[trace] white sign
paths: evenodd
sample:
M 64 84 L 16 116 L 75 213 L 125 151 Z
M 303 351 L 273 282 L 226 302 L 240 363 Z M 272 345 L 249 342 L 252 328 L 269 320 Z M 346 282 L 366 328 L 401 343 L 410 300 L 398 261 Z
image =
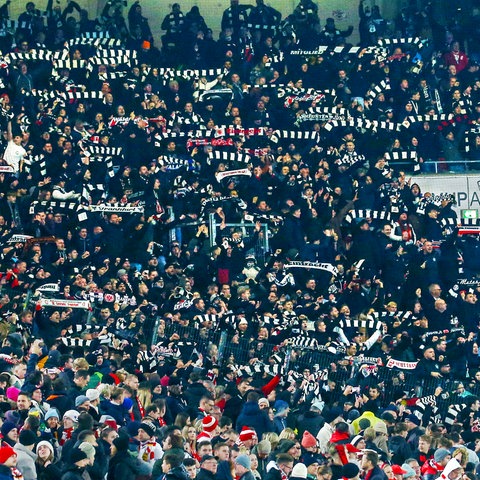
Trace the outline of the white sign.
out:
M 41 299 L 39 302 L 41 306 L 51 307 L 64 308 L 71 308 L 90 309 L 90 302 L 86 300 L 81 300 L 59 299 Z
M 480 179 L 479 175 L 467 174 L 446 174 L 444 175 L 427 175 L 417 176 L 412 178 L 412 183 L 417 183 L 420 187 L 422 194 L 429 192 L 436 194 L 447 193 L 451 193 L 455 195 L 456 203 L 453 208 L 461 218 L 461 210 L 465 209 L 476 210 L 480 210 Z

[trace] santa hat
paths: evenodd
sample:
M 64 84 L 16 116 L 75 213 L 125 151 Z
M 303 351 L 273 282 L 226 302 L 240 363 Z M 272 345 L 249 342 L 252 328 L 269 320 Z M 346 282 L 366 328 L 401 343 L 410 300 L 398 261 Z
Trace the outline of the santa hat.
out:
M 214 417 L 210 415 L 206 415 L 202 420 L 202 425 L 203 431 L 209 432 L 213 432 L 215 430 L 218 425 L 218 420 Z
M 305 431 L 302 438 L 301 444 L 303 448 L 316 447 L 317 445 L 317 441 L 315 437 L 309 432 Z
M 208 441 L 209 443 L 212 439 L 212 437 L 209 432 L 201 431 L 197 436 L 197 440 L 196 438 L 197 444 L 197 445 L 202 442 Z
M 239 435 L 239 438 L 241 442 L 243 442 L 254 439 L 256 437 L 256 433 L 254 429 L 250 428 L 251 427 L 244 426 L 241 431 Z

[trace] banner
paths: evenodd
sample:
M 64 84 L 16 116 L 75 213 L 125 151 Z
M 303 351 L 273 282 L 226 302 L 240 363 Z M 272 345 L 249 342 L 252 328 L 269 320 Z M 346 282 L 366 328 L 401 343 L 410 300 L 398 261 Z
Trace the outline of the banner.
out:
M 45 284 L 37 288 L 36 291 L 43 292 L 59 292 L 60 290 L 60 288 L 58 284 L 54 283 L 48 283 L 50 284 Z
M 91 205 L 89 208 L 90 211 L 95 212 L 106 212 L 127 213 L 140 213 L 140 214 L 144 213 L 144 206 L 121 206 L 115 205 L 101 204 L 99 205 Z
M 458 278 L 456 284 L 460 287 L 462 287 L 466 289 L 472 287 L 472 288 L 476 288 L 479 284 L 479 280 L 475 278 L 467 279 L 469 278 Z
M 327 271 L 336 277 L 338 275 L 338 271 L 336 267 L 329 263 L 324 263 L 304 261 L 292 261 L 284 265 L 284 269 L 295 268 L 306 268 L 317 269 Z
M 464 226 L 466 227 L 460 227 L 458 230 L 458 235 L 470 235 L 468 234 L 475 235 L 479 235 L 480 233 L 480 226 L 472 226 L 468 227 Z
M 219 182 L 225 178 L 231 177 L 234 176 L 252 176 L 252 175 L 251 171 L 247 168 L 243 168 L 245 169 L 240 169 L 221 172 L 215 174 L 215 176 L 218 182 Z
M 43 307 L 67 308 L 90 309 L 91 305 L 89 301 L 85 300 L 80 300 L 58 299 L 41 299 L 39 303 Z
M 23 243 L 28 242 L 26 241 L 35 237 L 32 236 L 19 234 L 15 234 L 6 242 L 10 244 L 13 243 Z
M 293 105 L 294 102 L 319 102 L 324 100 L 326 96 L 322 93 L 321 93 L 308 94 L 289 96 L 287 97 L 284 102 L 284 107 L 288 108 Z
M 227 139 L 219 138 L 220 139 L 212 138 L 202 138 L 198 139 L 191 139 L 187 140 L 186 145 L 187 149 L 194 147 L 210 145 L 214 147 L 233 146 L 234 144 L 233 138 L 225 138 Z
M 396 367 L 402 369 L 410 370 L 414 370 L 417 366 L 418 362 L 409 362 L 392 359 L 389 359 L 386 365 L 387 368 L 392 368 Z
M 333 120 L 337 120 L 342 121 L 346 119 L 346 117 L 341 115 L 330 113 L 306 113 L 298 116 L 295 122 L 297 126 L 301 123 L 306 122 L 316 122 L 320 123 L 327 122 Z

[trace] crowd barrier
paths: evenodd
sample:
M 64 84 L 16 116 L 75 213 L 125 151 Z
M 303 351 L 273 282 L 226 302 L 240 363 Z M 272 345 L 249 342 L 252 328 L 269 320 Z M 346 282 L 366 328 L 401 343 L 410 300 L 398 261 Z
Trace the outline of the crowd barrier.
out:
M 265 366 L 265 372 L 273 364 L 270 360 L 273 355 L 284 382 L 296 381 L 299 387 L 306 374 L 312 374 L 319 386 L 329 385 L 329 401 L 342 401 L 344 388 L 349 380 L 355 379 L 359 385 L 381 385 L 385 400 L 413 406 L 416 398 L 420 400 L 422 408 L 430 405 L 429 415 L 437 414 L 435 418 L 447 421 L 452 405 L 464 405 L 466 395 L 474 395 L 480 397 L 480 384 L 475 382 L 471 371 L 461 372 L 453 371 L 441 378 L 419 378 L 413 369 L 390 368 L 380 359 L 370 358 L 368 354 L 349 357 L 341 349 L 311 348 L 288 345 L 288 342 L 279 343 L 275 336 L 259 341 L 249 337 L 239 339 L 233 338 L 233 332 L 222 331 L 218 328 L 208 329 L 191 326 L 183 326 L 177 323 L 165 323 L 164 317 L 151 315 L 143 321 L 142 339 L 152 346 L 156 345 L 160 339 L 173 346 L 187 344 L 191 346 L 190 351 L 203 355 L 204 363 L 224 369 L 230 365 L 240 370 L 245 366 L 257 366 L 255 372 L 262 372 L 261 365 Z M 27 307 L 34 308 L 35 298 L 31 290 L 20 290 L 2 284 L 0 291 L 2 300 L 8 299 L 18 306 L 19 310 Z M 86 322 L 99 313 L 100 307 L 94 306 Z M 3 323 L 10 311 L 3 312 Z M 186 362 L 190 358 L 181 358 Z M 367 376 L 361 370 L 368 372 Z M 436 388 L 441 387 L 441 392 Z

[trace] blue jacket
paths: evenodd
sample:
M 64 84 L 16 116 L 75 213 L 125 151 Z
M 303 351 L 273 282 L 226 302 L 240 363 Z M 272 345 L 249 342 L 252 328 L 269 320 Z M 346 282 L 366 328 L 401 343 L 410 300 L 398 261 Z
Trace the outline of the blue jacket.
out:
M 0 465 L 0 480 L 13 480 L 13 476 L 10 468 L 4 465 Z
M 250 401 L 245 403 L 237 419 L 236 426 L 237 431 L 240 432 L 245 425 L 255 430 L 258 438 L 261 439 L 264 432 L 273 431 L 273 425 L 268 416 L 267 412 L 260 409 L 257 402 L 253 401 Z

